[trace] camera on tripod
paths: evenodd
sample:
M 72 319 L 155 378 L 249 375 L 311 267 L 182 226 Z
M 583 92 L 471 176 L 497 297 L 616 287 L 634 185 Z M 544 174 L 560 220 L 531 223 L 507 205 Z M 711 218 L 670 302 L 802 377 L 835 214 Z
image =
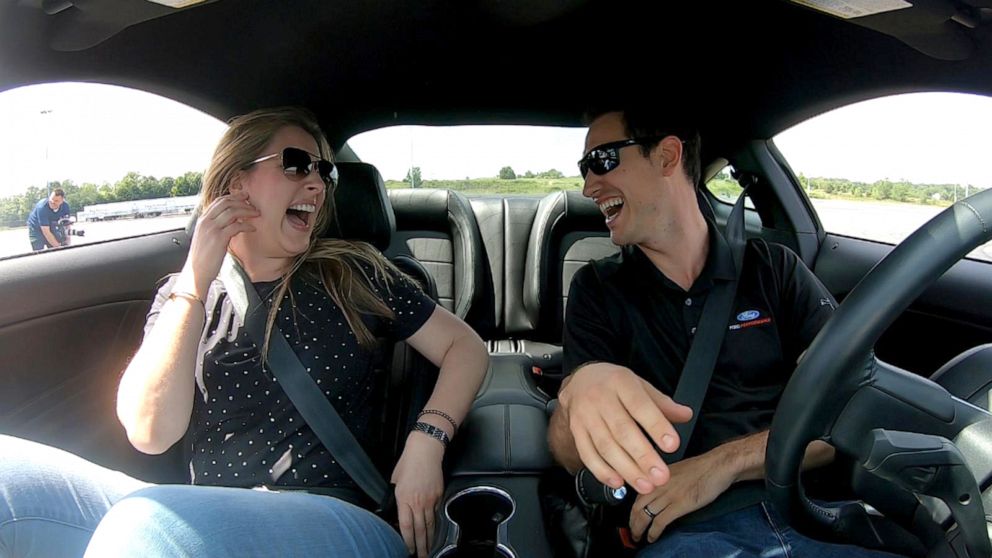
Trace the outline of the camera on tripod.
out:
M 81 237 L 85 236 L 85 231 L 80 229 L 75 229 L 74 226 L 75 222 L 69 217 L 61 217 L 58 221 L 52 228 L 52 232 L 59 244 L 63 246 L 69 245 L 68 237 L 77 236 Z

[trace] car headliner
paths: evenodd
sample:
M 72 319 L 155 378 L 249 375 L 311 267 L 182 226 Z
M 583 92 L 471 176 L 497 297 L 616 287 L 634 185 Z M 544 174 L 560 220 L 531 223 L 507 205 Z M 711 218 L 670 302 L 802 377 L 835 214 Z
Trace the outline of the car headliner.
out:
M 913 8 L 847 21 L 781 0 L 705 2 L 606 0 L 394 0 L 361 2 L 338 0 L 215 0 L 178 11 L 142 0 L 20 0 L 0 5 L 0 91 L 27 84 L 61 81 L 99 82 L 137 88 L 178 100 L 222 119 L 264 106 L 299 104 L 314 110 L 335 147 L 358 132 L 396 124 L 512 124 L 579 125 L 587 107 L 648 100 L 661 110 L 696 118 L 707 138 L 728 145 L 752 138 L 766 138 L 796 123 L 837 106 L 886 94 L 933 90 L 992 94 L 992 49 L 989 45 L 992 0 L 971 0 L 971 5 L 943 0 L 915 1 Z

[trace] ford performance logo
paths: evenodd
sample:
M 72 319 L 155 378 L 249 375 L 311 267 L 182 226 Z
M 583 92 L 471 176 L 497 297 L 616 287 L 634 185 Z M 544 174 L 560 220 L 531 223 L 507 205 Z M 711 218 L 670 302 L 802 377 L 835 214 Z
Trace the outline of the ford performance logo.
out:
M 760 312 L 756 310 L 749 310 L 739 313 L 737 316 L 737 320 L 740 322 L 744 322 L 756 319 L 760 316 Z

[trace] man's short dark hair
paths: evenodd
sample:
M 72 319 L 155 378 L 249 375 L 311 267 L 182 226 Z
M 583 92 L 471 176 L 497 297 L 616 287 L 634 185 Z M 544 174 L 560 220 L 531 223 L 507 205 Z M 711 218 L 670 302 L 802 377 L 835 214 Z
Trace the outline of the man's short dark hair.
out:
M 587 111 L 584 118 L 587 125 L 599 117 L 612 112 L 620 112 L 626 134 L 631 138 L 657 137 L 659 140 L 641 145 L 640 150 L 646 158 L 663 137 L 676 136 L 684 142 L 683 153 L 683 167 L 687 177 L 695 187 L 698 187 L 701 177 L 701 138 L 698 129 L 689 123 L 658 110 L 630 107 L 632 108 L 600 108 Z
M 61 188 L 55 188 L 52 192 L 53 195 L 65 198 L 65 193 L 63 189 Z

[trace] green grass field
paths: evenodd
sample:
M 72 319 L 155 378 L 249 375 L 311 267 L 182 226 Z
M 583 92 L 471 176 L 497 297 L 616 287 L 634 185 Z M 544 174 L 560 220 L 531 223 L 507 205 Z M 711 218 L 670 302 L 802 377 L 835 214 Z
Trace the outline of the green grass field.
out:
M 447 189 L 455 190 L 468 195 L 497 195 L 516 194 L 545 195 L 549 193 L 565 190 L 581 190 L 583 182 L 578 176 L 558 179 L 536 179 L 520 178 L 512 180 L 505 180 L 494 178 L 483 178 L 464 180 L 424 180 L 420 188 Z M 406 182 L 389 180 L 385 183 L 387 188 L 392 189 L 410 188 L 410 184 Z

